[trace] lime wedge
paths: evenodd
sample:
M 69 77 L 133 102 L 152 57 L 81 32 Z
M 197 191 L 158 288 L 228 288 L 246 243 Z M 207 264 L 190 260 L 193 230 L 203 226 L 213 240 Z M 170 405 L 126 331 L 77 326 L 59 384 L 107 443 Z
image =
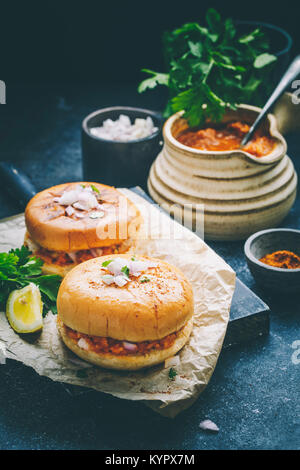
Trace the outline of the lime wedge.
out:
M 32 333 L 40 330 L 43 326 L 43 320 L 42 313 L 43 305 L 41 299 L 41 295 L 38 286 L 32 283 L 23 288 L 11 292 L 8 298 L 6 306 L 6 312 L 7 318 L 12 328 L 19 333 Z

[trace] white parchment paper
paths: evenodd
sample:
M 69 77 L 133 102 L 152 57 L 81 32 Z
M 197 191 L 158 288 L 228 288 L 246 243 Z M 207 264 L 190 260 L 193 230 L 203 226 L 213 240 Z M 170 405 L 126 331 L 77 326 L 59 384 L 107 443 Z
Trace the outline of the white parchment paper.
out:
M 167 363 L 144 371 L 122 372 L 105 370 L 84 362 L 67 349 L 60 339 L 56 326 L 56 318 L 50 311 L 46 316 L 43 330 L 40 336 L 32 341 L 18 335 L 10 327 L 4 314 L 0 314 L 0 339 L 5 345 L 7 357 L 17 360 L 34 369 L 37 373 L 53 380 L 94 389 L 120 398 L 132 400 L 141 400 L 153 409 L 166 416 L 172 417 L 192 404 L 208 383 L 216 364 L 221 349 L 229 318 L 229 312 L 235 284 L 235 274 L 229 266 L 197 236 L 187 229 L 182 227 L 141 197 L 128 190 L 122 190 L 131 200 L 137 204 L 144 218 L 143 236 L 138 240 L 134 250 L 134 254 L 144 254 L 166 260 L 180 268 L 191 282 L 194 290 L 195 304 L 194 329 L 188 343 L 177 355 L 173 365 Z M 23 213 L 0 222 L 0 251 L 5 251 L 22 245 L 25 229 Z M 171 366 L 175 368 L 178 374 L 174 380 L 169 379 L 169 370 Z

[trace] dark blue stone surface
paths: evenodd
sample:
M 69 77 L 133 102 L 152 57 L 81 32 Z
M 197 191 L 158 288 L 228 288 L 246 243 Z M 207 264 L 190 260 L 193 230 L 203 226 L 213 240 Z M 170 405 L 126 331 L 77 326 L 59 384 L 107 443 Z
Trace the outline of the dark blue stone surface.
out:
M 215 242 L 210 244 L 235 270 L 241 280 L 264 300 L 272 308 L 270 334 L 246 344 L 223 350 L 209 385 L 194 405 L 173 420 L 161 417 L 139 403 L 127 402 L 96 392 L 71 395 L 59 384 L 38 375 L 32 370 L 10 360 L 4 365 L 0 365 L 0 449 L 292 449 L 300 449 L 300 365 L 292 363 L 293 342 L 300 339 L 300 311 L 298 294 L 288 297 L 272 295 L 255 285 L 245 261 L 242 242 L 227 243 Z M 66 181 L 81 179 L 80 125 L 84 116 L 97 108 L 112 105 L 132 105 L 160 109 L 162 102 L 161 96 L 153 94 L 138 96 L 134 87 L 98 85 L 89 87 L 49 90 L 8 89 L 7 104 L 0 107 L 0 157 L 14 162 L 31 177 L 38 190 Z M 300 136 L 292 135 L 287 137 L 290 153 L 299 172 L 300 166 Z M 0 216 L 4 217 L 20 212 L 19 208 L 0 191 Z M 300 197 L 282 226 L 300 228 Z M 212 435 L 199 430 L 199 422 L 208 417 L 220 427 L 220 433 Z

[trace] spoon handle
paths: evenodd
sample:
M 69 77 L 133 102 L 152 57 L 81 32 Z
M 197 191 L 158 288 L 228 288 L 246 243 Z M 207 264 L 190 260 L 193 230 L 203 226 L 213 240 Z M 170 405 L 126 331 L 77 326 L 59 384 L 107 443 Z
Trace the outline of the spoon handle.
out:
M 291 83 L 300 73 L 300 55 L 298 55 L 293 61 L 283 76 L 275 89 L 265 105 L 248 132 L 244 137 L 241 143 L 241 147 L 242 146 L 246 145 L 251 138 L 254 132 L 270 109 L 286 89 Z

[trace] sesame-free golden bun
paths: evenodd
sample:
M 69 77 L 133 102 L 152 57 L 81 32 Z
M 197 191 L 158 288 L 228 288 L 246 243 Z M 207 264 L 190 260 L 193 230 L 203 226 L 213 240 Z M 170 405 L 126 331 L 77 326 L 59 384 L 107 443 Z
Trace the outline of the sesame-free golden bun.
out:
M 47 250 L 69 252 L 84 250 L 101 247 L 107 247 L 121 243 L 138 229 L 141 220 L 139 212 L 133 203 L 115 188 L 98 183 L 81 182 L 56 185 L 37 194 L 29 201 L 25 211 L 25 221 L 28 232 L 33 241 Z M 54 198 L 59 197 L 66 191 L 74 189 L 79 185 L 93 185 L 100 191 L 101 199 L 100 205 L 105 213 L 105 217 L 93 219 L 88 216 L 82 218 L 70 217 L 65 214 L 65 207 L 55 202 Z
M 66 346 L 78 356 L 84 360 L 91 363 L 104 368 L 120 370 L 137 370 L 153 366 L 158 364 L 175 355 L 179 351 L 181 350 L 188 340 L 193 327 L 193 319 L 189 320 L 183 328 L 179 332 L 173 344 L 168 348 L 160 350 L 152 350 L 144 354 L 137 354 L 128 356 L 124 355 L 115 355 L 111 353 L 102 353 L 91 351 L 87 351 L 78 346 L 77 342 L 66 334 L 66 329 L 58 317 L 58 329 L 61 335 L 62 339 Z
M 103 261 L 119 258 L 130 259 L 132 255 L 124 254 L 104 256 L 92 259 L 80 264 L 69 272 L 63 280 L 58 293 L 57 302 L 58 314 L 63 323 L 72 329 L 84 334 L 107 337 L 135 342 L 157 340 L 179 330 L 193 316 L 193 295 L 191 285 L 180 270 L 164 261 L 146 257 L 140 257 L 136 259 L 144 261 L 150 260 L 157 263 L 156 267 L 148 268 L 141 276 L 151 276 L 150 282 L 140 283 L 140 277 L 131 276 L 131 280 L 124 287 L 119 287 L 115 283 L 108 285 L 102 280 L 102 276 L 108 272 L 102 266 Z
M 105 284 L 101 277 L 108 272 L 101 266 L 104 261 L 120 257 L 130 260 L 131 255 L 125 254 L 105 256 L 89 260 L 77 266 L 68 273 L 63 280 L 58 293 L 57 303 L 59 328 L 63 341 L 76 354 L 90 362 L 106 367 L 121 369 L 136 369 L 156 364 L 173 355 L 182 348 L 188 339 L 192 328 L 192 318 L 194 311 L 194 305 L 192 287 L 182 272 L 177 268 L 162 260 L 137 256 L 138 260 L 157 263 L 156 267 L 150 267 L 138 277 L 129 276 L 131 280 L 123 287 L 118 287 L 115 283 L 109 285 Z M 107 337 L 117 340 L 137 343 L 139 342 L 160 340 L 173 333 L 177 333 L 175 341 L 170 348 L 157 351 L 151 351 L 144 355 L 115 356 L 111 354 L 97 353 L 81 349 L 74 340 L 66 335 L 64 325 L 77 332 L 92 336 Z M 140 279 L 144 276 L 149 276 L 150 282 L 141 283 Z

